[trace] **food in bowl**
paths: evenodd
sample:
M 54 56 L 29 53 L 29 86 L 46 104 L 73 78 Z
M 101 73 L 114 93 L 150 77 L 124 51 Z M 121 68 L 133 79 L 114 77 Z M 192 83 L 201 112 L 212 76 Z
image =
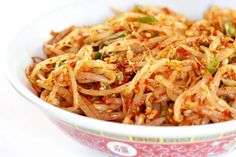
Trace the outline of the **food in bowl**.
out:
M 107 20 L 105 23 L 91 26 L 72 26 L 60 32 L 51 32 L 52 38 L 44 46 L 44 52 L 48 58 L 33 57 L 33 64 L 28 67 L 26 73 L 29 80 L 40 98 L 53 105 L 78 114 L 98 119 L 129 124 L 163 126 L 201 125 L 231 120 L 236 118 L 236 20 L 236 11 L 214 7 L 207 11 L 203 19 L 194 21 L 169 9 L 152 6 L 134 6 L 130 11 L 126 12 L 115 10 L 116 16 Z

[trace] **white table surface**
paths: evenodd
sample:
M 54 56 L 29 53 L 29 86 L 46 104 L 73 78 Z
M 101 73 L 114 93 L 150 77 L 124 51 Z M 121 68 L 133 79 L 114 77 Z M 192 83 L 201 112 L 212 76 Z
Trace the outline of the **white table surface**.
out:
M 0 156 L 3 157 L 65 157 L 102 157 L 103 155 L 79 144 L 66 135 L 53 125 L 39 109 L 28 102 L 14 91 L 14 90 L 8 83 L 1 68 L 0 79 Z M 50 11 L 72 2 L 75 0 L 0 0 L 0 56 L 6 51 L 6 49 L 9 42 L 20 29 L 38 17 Z M 227 157 L 232 157 L 236 156 L 236 153 L 227 154 Z

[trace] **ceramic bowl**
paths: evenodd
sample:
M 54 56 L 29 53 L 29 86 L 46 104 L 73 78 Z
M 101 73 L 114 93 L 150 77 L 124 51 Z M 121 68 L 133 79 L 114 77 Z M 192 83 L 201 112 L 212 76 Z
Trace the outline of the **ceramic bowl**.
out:
M 51 120 L 74 139 L 79 142 L 89 147 L 100 151 L 106 154 L 121 156 L 156 157 L 156 156 L 167 157 L 200 157 L 213 156 L 231 151 L 235 148 L 236 140 L 236 120 L 208 125 L 196 126 L 166 127 L 136 126 L 114 123 L 93 119 L 68 112 L 53 106 L 39 99 L 35 94 L 30 84 L 25 75 L 25 69 L 31 62 L 31 56 L 42 56 L 42 45 L 49 37 L 50 30 L 60 30 L 74 24 L 85 25 L 89 25 L 102 22 L 107 18 L 113 16 L 110 7 L 115 7 L 122 10 L 126 10 L 135 4 L 151 4 L 155 5 L 166 6 L 193 19 L 201 18 L 203 14 L 210 6 L 215 5 L 222 7 L 230 7 L 236 9 L 236 4 L 234 0 L 221 1 L 215 0 L 206 0 L 190 1 L 180 0 L 176 1 L 170 0 L 156 0 L 150 1 L 132 0 L 126 1 L 122 0 L 118 1 L 102 0 L 97 1 L 91 0 L 82 1 L 66 6 L 40 18 L 29 25 L 18 34 L 12 42 L 6 55 L 5 64 L 5 71 L 8 79 L 12 86 L 24 97 L 29 100 L 32 104 L 37 106 L 45 112 Z

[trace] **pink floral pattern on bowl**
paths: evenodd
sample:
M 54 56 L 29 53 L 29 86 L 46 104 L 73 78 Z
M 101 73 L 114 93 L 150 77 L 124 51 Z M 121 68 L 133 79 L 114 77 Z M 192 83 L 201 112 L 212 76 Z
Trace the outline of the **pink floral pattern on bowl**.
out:
M 209 141 L 198 142 L 186 143 L 168 144 L 164 143 L 160 143 L 140 142 L 128 140 L 123 140 L 116 138 L 112 138 L 100 135 L 92 134 L 68 124 L 61 121 L 56 121 L 57 125 L 70 135 L 77 141 L 84 145 L 110 155 L 124 156 L 147 157 L 200 157 L 215 156 L 227 152 L 234 150 L 236 143 L 236 134 L 226 137 Z

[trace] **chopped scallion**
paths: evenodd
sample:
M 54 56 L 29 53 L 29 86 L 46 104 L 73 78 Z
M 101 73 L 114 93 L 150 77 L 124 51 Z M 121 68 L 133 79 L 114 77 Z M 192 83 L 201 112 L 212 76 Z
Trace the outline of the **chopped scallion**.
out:
M 212 74 L 214 74 L 217 69 L 219 66 L 219 62 L 217 58 L 215 57 L 214 57 L 207 63 L 206 67 L 207 66 L 208 71 Z
M 87 86 L 92 87 L 94 84 L 94 82 L 91 82 L 87 83 Z
M 59 68 L 62 64 L 62 61 L 57 61 L 55 65 L 55 69 Z
M 94 57 L 97 61 L 97 59 L 101 59 L 102 55 L 102 53 L 100 52 L 96 52 L 95 57 Z
M 125 31 L 124 33 L 123 33 L 118 37 L 122 38 L 128 35 L 127 34 Z
M 144 17 L 138 18 L 138 22 L 151 24 L 155 22 L 156 21 L 155 17 L 151 16 L 148 16 Z
M 233 23 L 231 22 L 227 22 L 227 24 L 226 22 L 224 26 L 225 28 L 226 34 L 228 37 L 232 37 L 235 36 L 236 32 L 236 29 Z
M 152 36 L 152 38 L 157 37 L 159 35 L 156 31 Z
M 165 116 L 168 110 L 167 106 L 166 108 L 165 106 L 163 109 L 162 107 L 161 116 L 164 117 Z

